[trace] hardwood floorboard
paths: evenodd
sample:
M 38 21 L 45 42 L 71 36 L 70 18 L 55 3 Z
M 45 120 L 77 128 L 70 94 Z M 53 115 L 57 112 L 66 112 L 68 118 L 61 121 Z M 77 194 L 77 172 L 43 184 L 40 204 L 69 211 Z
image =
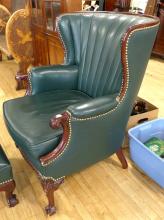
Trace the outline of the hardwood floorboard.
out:
M 64 220 L 148 220 L 160 220 L 164 219 L 164 190 L 137 168 L 130 159 L 128 149 L 124 150 L 128 160 L 129 168 L 124 171 L 115 155 L 90 167 L 83 171 L 66 178 L 65 182 L 54 195 L 57 208 L 57 214 L 51 217 L 47 217 L 43 210 L 48 202 L 37 177 L 31 168 L 27 164 L 22 157 L 8 133 L 3 120 L 2 107 L 4 101 L 17 97 L 24 96 L 25 90 L 15 91 L 16 84 L 14 79 L 17 66 L 13 61 L 4 61 L 0 63 L 0 142 L 11 162 L 16 183 L 17 184 L 16 193 L 20 202 L 16 207 L 11 209 L 7 207 L 4 193 L 0 193 L 0 220 L 43 220 L 47 219 Z M 139 96 L 156 105 L 159 109 L 159 117 L 164 117 L 164 61 L 157 59 L 151 59 L 148 66 L 141 88 L 139 92 Z

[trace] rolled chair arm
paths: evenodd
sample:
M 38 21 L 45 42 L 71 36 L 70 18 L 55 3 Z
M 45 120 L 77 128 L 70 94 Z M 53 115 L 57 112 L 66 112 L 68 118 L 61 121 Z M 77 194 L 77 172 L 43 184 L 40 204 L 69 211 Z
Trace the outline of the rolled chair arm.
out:
M 50 121 L 50 126 L 54 129 L 62 127 L 63 129 L 63 133 L 62 138 L 58 146 L 51 152 L 46 155 L 40 157 L 40 161 L 43 166 L 48 164 L 58 157 L 65 148 L 68 142 L 70 130 L 69 125 L 69 120 L 70 116 L 69 113 L 66 112 L 61 115 L 57 115 L 53 117 Z
M 70 130 L 69 121 L 69 120 L 71 116 L 75 117 L 84 118 L 94 116 L 92 117 L 102 114 L 111 110 L 115 108 L 118 104 L 117 98 L 118 94 L 113 94 L 113 95 L 97 98 L 86 103 L 79 104 L 73 105 L 68 107 L 68 111 L 70 111 L 71 115 L 67 112 L 65 112 L 61 115 L 57 115 L 53 117 L 50 121 L 50 126 L 54 129 L 62 127 L 63 129 L 63 133 L 62 138 L 58 146 L 51 152 L 46 155 L 40 157 L 40 161 L 43 166 L 45 166 L 49 164 L 54 160 L 63 152 L 67 145 L 69 141 Z
M 52 66 L 48 66 L 38 67 L 32 68 L 29 74 L 29 78 L 31 89 L 30 87 L 31 93 L 32 95 L 47 91 L 53 90 L 70 89 L 76 89 L 77 85 L 78 75 L 78 66 L 74 65 L 56 65 Z
M 98 115 L 103 114 L 115 108 L 118 104 L 118 93 L 115 93 L 115 94 L 102 97 L 96 98 L 92 100 L 86 102 L 73 105 L 72 105 L 68 107 L 68 111 L 70 112 L 73 117 L 78 118 L 83 118 L 81 119 L 88 117 L 94 117 Z

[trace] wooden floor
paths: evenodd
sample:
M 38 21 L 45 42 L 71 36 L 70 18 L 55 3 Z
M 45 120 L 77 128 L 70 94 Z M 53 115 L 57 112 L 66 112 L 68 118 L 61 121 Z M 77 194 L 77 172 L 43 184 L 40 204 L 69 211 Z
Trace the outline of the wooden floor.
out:
M 19 199 L 20 203 L 14 208 L 9 209 L 6 204 L 5 198 L 3 193 L 0 194 L 0 220 L 42 220 L 46 219 L 65 220 L 109 220 L 113 219 L 122 220 L 160 220 L 164 219 L 164 191 L 153 181 L 138 170 L 129 159 L 128 150 L 124 150 L 128 159 L 129 167 L 126 171 L 122 169 L 116 157 L 113 156 L 81 172 L 66 178 L 65 182 L 55 194 L 57 213 L 55 216 L 47 218 L 43 210 L 44 206 L 48 203 L 36 175 L 26 163 L 16 148 L 7 131 L 4 124 L 2 114 L 2 104 L 5 100 L 24 95 L 24 91 L 15 92 L 15 83 L 14 76 L 17 66 L 13 61 L 4 61 L 0 63 L 0 138 L 0 142 L 4 148 L 6 153 L 10 160 L 13 167 L 13 171 L 17 186 L 16 193 Z M 148 68 L 140 92 L 140 96 L 155 104 L 160 109 L 159 116 L 164 117 L 164 62 L 156 60 L 150 60 Z

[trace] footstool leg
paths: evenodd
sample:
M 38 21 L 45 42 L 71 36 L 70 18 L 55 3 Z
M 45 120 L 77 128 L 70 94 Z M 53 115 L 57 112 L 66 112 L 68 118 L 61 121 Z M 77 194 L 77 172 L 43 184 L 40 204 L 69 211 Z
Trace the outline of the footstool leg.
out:
M 7 186 L 5 191 L 6 195 L 7 202 L 9 206 L 9 207 L 13 207 L 18 204 L 18 201 L 15 194 L 13 194 L 13 192 L 15 189 L 15 181 L 13 180 L 7 184 L 9 185 Z
M 6 195 L 7 202 L 9 206 L 9 207 L 13 207 L 17 204 L 18 204 L 19 201 L 17 199 L 15 194 L 13 194 L 13 192 L 15 188 L 15 181 L 13 180 L 9 181 L 4 183 L 5 184 L 0 185 L 0 191 L 4 191 Z
M 0 61 L 2 61 L 2 51 L 0 49 Z
M 13 192 L 15 189 L 15 181 L 13 179 L 12 170 L 11 165 L 4 151 L 3 150 L 2 146 L 0 145 L 0 178 L 0 192 L 5 192 L 7 201 L 9 206 L 10 207 L 14 207 L 18 202 L 18 201 L 15 194 L 13 194 Z M 4 176 L 5 173 L 5 178 Z

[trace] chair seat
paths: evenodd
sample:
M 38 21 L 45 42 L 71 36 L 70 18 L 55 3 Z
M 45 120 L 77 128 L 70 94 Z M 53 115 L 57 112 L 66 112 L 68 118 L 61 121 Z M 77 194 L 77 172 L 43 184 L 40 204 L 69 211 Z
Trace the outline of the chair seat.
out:
M 52 129 L 49 125 L 50 120 L 54 115 L 59 114 L 64 112 L 68 106 L 91 98 L 87 95 L 79 91 L 69 90 L 59 90 L 57 91 L 52 91 L 43 93 L 36 95 L 23 97 L 8 101 L 4 103 L 4 116 L 8 129 L 14 140 L 17 145 L 22 148 L 22 150 L 26 152 L 28 151 L 32 151 L 32 155 L 39 157 L 53 149 L 58 143 L 60 139 L 60 135 L 62 134 L 62 129 Z
M 0 147 L 0 184 L 13 178 L 12 175 L 12 171 L 10 163 L 3 150 L 1 146 Z

